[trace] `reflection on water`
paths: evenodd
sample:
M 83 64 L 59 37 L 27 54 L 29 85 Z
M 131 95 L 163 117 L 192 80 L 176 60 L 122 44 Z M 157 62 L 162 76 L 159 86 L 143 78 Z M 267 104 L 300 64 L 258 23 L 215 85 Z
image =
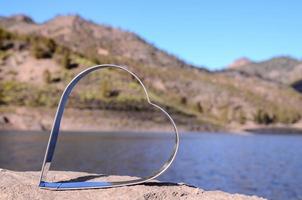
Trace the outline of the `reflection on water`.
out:
M 181 138 L 181 144 L 179 153 L 175 162 L 169 170 L 159 178 L 160 180 L 178 182 L 185 182 L 209 190 L 221 190 L 234 193 L 254 194 L 272 199 L 302 199 L 302 175 L 301 171 L 302 167 L 302 136 L 296 135 L 257 135 L 245 136 L 221 134 L 183 134 Z M 173 145 L 172 135 L 156 133 L 152 134 L 118 133 L 63 133 L 59 138 L 52 169 L 59 170 L 88 171 L 86 172 L 140 176 L 146 176 L 159 167 L 168 157 Z M 13 170 L 40 170 L 48 138 L 48 133 L 25 133 L 0 132 L 0 168 L 5 168 Z

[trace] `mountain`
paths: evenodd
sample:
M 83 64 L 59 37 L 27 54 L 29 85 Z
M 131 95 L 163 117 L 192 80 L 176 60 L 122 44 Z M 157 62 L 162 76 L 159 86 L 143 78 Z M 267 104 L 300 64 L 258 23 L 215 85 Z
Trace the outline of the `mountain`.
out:
M 168 109 L 176 119 L 177 124 L 184 126 L 186 130 L 221 128 L 226 128 L 243 125 L 250 122 L 263 124 L 278 123 L 294 123 L 300 120 L 302 112 L 302 99 L 301 95 L 286 85 L 256 76 L 246 74 L 240 71 L 221 73 L 213 72 L 190 65 L 174 56 L 155 47 L 134 33 L 104 25 L 100 25 L 77 16 L 58 16 L 42 24 L 38 24 L 28 17 L 23 15 L 0 18 L 0 87 L 0 104 L 6 107 L 24 107 L 33 109 L 44 108 L 53 109 L 56 105 L 60 94 L 68 82 L 78 73 L 89 66 L 101 63 L 112 63 L 126 65 L 140 77 L 142 78 L 151 94 L 151 99 Z M 105 70 L 82 81 L 70 100 L 70 107 L 77 110 L 83 110 L 87 109 L 128 111 L 132 112 L 135 119 L 139 120 L 146 117 L 146 114 L 135 118 L 137 112 L 150 112 L 148 106 L 138 84 L 125 74 L 115 70 Z M 235 67 L 242 69 L 247 65 Z
M 23 15 L 17 15 L 0 21 L 0 25 L 1 25 L 9 30 L 18 32 L 24 34 L 35 34 L 55 39 L 59 43 L 69 47 L 72 50 L 83 53 L 91 57 L 115 57 L 132 59 L 138 62 L 142 62 L 150 66 L 187 66 L 184 62 L 169 54 L 158 49 L 148 43 L 137 35 L 130 32 L 108 26 L 95 24 L 94 22 L 85 20 L 79 16 L 75 15 L 65 16 L 58 16 L 42 24 L 34 24 L 32 20 L 28 17 Z
M 235 71 L 244 73 L 250 75 L 259 77 L 265 79 L 288 85 L 294 84 L 296 82 L 301 80 L 302 78 L 302 61 L 294 58 L 288 57 L 282 56 L 284 57 L 276 57 L 260 62 L 250 62 L 244 63 L 235 67 L 230 67 L 228 71 L 231 72 Z
M 241 67 L 252 63 L 252 62 L 249 58 L 243 57 L 241 58 L 240 58 L 236 60 L 227 67 L 231 69 L 236 69 Z

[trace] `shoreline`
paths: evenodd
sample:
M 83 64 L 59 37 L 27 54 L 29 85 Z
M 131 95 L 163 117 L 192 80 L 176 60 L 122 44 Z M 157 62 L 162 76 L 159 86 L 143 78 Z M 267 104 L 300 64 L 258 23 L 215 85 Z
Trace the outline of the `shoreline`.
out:
M 87 131 L 92 132 L 127 132 L 166 133 L 173 132 L 173 128 L 169 121 L 151 113 L 147 118 L 144 113 L 135 112 L 96 110 L 88 110 L 66 109 L 66 112 L 63 117 L 60 130 L 67 132 L 83 132 Z M 179 133 L 199 133 L 203 132 L 210 133 L 238 134 L 240 135 L 261 134 L 276 134 L 297 135 L 302 134 L 302 122 L 290 125 L 279 124 L 269 125 L 260 125 L 249 122 L 245 125 L 231 124 L 227 127 L 213 127 L 207 124 L 201 124 L 189 118 L 185 119 L 183 118 L 185 117 L 174 114 L 172 116 L 176 123 Z M 14 108 L 10 107 L 2 108 L 0 110 L 0 131 L 41 131 L 50 132 L 55 114 L 55 110 L 53 109 L 39 108 L 30 110 L 29 108 L 21 107 Z
M 148 112 L 150 113 L 142 112 L 112 111 L 104 110 L 82 110 L 67 108 L 64 113 L 61 124 L 60 130 L 67 131 L 77 130 L 78 131 L 127 131 L 131 132 L 136 131 L 169 132 L 174 131 L 170 120 L 160 113 Z M 55 109 L 39 108 L 31 109 L 24 107 L 12 107 L 2 108 L 0 106 L 0 130 L 13 130 L 36 131 L 50 131 L 52 127 L 55 114 Z M 198 124 L 196 120 L 187 116 L 185 117 L 174 113 L 172 116 L 177 126 L 179 132 L 194 131 L 207 131 L 211 132 L 219 129 L 216 127 L 211 126 L 207 124 Z
M 211 131 L 213 132 L 205 131 L 179 131 L 180 137 L 183 135 L 197 135 L 208 134 L 227 135 L 250 136 L 263 135 L 282 136 L 280 135 L 289 136 L 302 136 L 302 129 L 286 128 L 267 128 L 265 129 L 257 129 L 239 132 L 233 131 L 235 132 L 229 131 L 217 131 L 219 132 Z M 100 134 L 105 137 L 110 136 L 122 136 L 124 135 L 128 137 L 137 136 L 164 136 L 175 137 L 173 132 L 164 131 L 158 130 L 160 131 L 144 131 L 136 130 L 128 131 L 118 130 L 120 131 L 115 130 L 111 131 L 111 130 L 61 130 L 60 131 L 65 134 L 78 134 L 85 133 Z M 0 134 L 4 133 L 9 134 L 24 134 L 31 133 L 44 134 L 49 135 L 51 130 L 29 130 L 7 129 L 0 129 Z

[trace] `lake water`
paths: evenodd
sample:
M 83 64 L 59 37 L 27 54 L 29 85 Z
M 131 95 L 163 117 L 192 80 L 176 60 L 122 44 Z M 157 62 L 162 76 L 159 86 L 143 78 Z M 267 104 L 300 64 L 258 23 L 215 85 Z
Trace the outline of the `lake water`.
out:
M 221 190 L 232 193 L 253 194 L 271 199 L 302 199 L 302 135 L 250 135 L 246 136 L 240 135 L 209 133 L 190 133 L 181 135 L 181 145 L 175 163 L 158 179 L 164 181 L 183 182 L 200 187 L 207 190 Z M 89 172 L 138 176 L 146 176 L 159 167 L 168 157 L 173 145 L 173 136 L 167 133 L 148 133 L 144 134 L 138 133 L 78 133 L 71 133 L 65 132 L 60 135 L 52 167 L 53 170 L 62 170 L 85 171 Z M 38 132 L 2 132 L 0 134 L 0 168 L 23 171 L 28 170 L 40 170 L 49 134 Z

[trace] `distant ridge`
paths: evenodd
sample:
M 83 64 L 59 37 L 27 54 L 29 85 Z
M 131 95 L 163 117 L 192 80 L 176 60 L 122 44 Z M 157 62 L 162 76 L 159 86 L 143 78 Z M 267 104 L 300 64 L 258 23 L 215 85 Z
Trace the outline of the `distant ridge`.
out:
M 246 74 L 259 77 L 277 82 L 289 85 L 302 79 L 302 61 L 288 56 L 279 56 L 281 57 L 276 57 L 260 62 L 246 62 L 245 58 L 244 60 L 235 61 L 235 66 L 237 62 L 237 66 L 231 67 L 230 68 L 231 72 L 233 70 L 246 73 Z
M 249 58 L 245 57 L 242 57 L 236 60 L 232 63 L 229 65 L 228 64 L 228 68 L 234 69 L 239 68 L 246 65 L 251 64 L 252 62 Z

